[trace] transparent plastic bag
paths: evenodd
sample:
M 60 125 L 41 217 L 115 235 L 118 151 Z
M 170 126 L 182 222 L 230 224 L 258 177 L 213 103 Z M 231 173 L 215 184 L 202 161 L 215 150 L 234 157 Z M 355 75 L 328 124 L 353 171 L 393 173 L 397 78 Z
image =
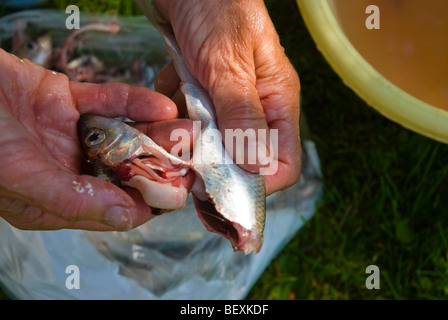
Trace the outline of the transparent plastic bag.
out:
M 119 81 L 135 85 L 142 85 L 152 88 L 156 74 L 170 59 L 166 52 L 163 42 L 159 35 L 144 16 L 134 17 L 121 17 L 102 14 L 80 13 L 80 29 L 92 23 L 100 23 L 107 24 L 116 22 L 119 26 L 119 33 L 105 31 L 91 30 L 80 32 L 76 29 L 70 30 L 66 28 L 66 20 L 70 15 L 58 10 L 28 10 L 9 15 L 0 19 L 0 47 L 9 52 L 16 53 L 17 49 L 27 45 L 45 35 L 49 35 L 53 48 L 53 58 L 48 68 L 54 70 L 64 72 L 60 69 L 58 55 L 65 44 L 69 51 L 67 64 L 74 63 L 78 65 L 83 63 L 82 58 L 95 67 L 101 67 L 100 76 L 97 82 Z M 74 41 L 66 41 L 71 34 L 75 32 L 79 32 Z M 75 44 L 72 48 L 71 43 Z M 21 58 L 29 58 L 25 56 Z
M 197 216 L 190 196 L 186 209 L 165 214 L 129 232 L 96 232 L 77 230 L 39 231 L 24 231 L 16 229 L 0 218 L 0 282 L 12 298 L 24 299 L 243 299 L 269 263 L 313 214 L 321 195 L 322 183 L 319 159 L 312 140 L 302 139 L 302 176 L 298 183 L 286 190 L 273 194 L 267 198 L 267 212 L 263 247 L 257 255 L 234 252 L 228 240 L 216 234 L 207 232 Z M 121 53 L 117 56 L 128 55 L 128 59 L 145 57 L 149 61 L 164 61 L 152 65 L 157 72 L 167 59 L 161 40 L 145 18 L 116 18 L 125 30 L 130 25 L 139 31 L 131 33 L 139 39 L 129 40 L 141 44 L 126 52 L 119 40 L 107 40 L 112 49 Z M 60 27 L 56 21 L 63 22 L 66 16 L 60 12 L 51 12 L 52 18 L 48 18 L 50 13 L 46 11 L 22 12 L 19 18 L 38 23 L 40 27 L 55 28 L 55 34 Z M 5 29 L 11 34 L 15 30 L 4 27 L 12 23 L 11 16 L 0 19 L 0 44 L 6 42 Z M 79 271 L 79 290 L 66 284 L 71 275 L 68 266 L 76 266 Z M 88 15 L 92 22 L 98 18 Z M 108 50 L 103 45 L 100 50 Z

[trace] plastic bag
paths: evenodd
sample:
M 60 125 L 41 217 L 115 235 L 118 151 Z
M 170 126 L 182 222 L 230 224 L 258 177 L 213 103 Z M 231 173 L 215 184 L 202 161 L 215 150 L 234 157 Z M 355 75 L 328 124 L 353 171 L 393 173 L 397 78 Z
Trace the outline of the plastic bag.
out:
M 59 65 L 61 52 L 63 47 L 67 48 L 67 65 L 77 65 L 88 64 L 82 68 L 89 69 L 101 68 L 97 71 L 98 75 L 92 82 L 120 81 L 135 85 L 141 85 L 152 88 L 156 74 L 170 59 L 166 52 L 162 39 L 144 16 L 134 17 L 122 17 L 100 14 L 80 13 L 80 22 L 81 30 L 74 29 L 69 31 L 66 26 L 66 20 L 70 15 L 58 10 L 28 10 L 9 15 L 0 19 L 0 47 L 17 55 L 24 54 L 21 49 L 37 41 L 40 37 L 49 36 L 53 49 L 53 59 L 47 68 L 58 71 L 64 72 Z M 107 31 L 89 30 L 82 33 L 83 27 L 93 23 L 118 23 L 120 32 L 116 33 Z M 72 33 L 77 33 L 73 41 L 66 41 Z M 20 58 L 30 58 L 26 54 Z M 34 51 L 25 49 L 25 53 Z
M 137 228 L 127 232 L 96 232 L 77 230 L 39 231 L 24 231 L 16 229 L 0 218 L 0 282 L 11 297 L 22 299 L 236 299 L 243 299 L 269 263 L 313 214 L 321 194 L 322 184 L 319 160 L 313 141 L 302 139 L 302 176 L 298 183 L 286 190 L 273 194 L 267 198 L 267 211 L 263 248 L 257 255 L 234 252 L 228 240 L 213 233 L 207 232 L 198 218 L 190 197 L 187 207 L 183 210 L 164 214 Z M 119 52 L 118 56 L 127 55 L 132 58 L 144 56 L 149 61 L 166 61 L 167 57 L 158 57 L 163 47 L 161 40 L 145 18 L 117 19 L 124 29 L 133 27 L 139 31 L 132 34 L 136 39 L 125 39 L 142 44 L 130 49 L 115 40 L 109 40 L 113 49 Z M 23 12 L 14 16 L 33 22 L 38 21 L 39 26 L 60 31 L 56 20 L 64 21 L 65 14 L 51 11 L 53 18 L 49 18 L 49 11 L 41 11 Z M 14 20 L 10 17 L 0 19 L 0 44 L 6 40 L 5 29 L 11 34 L 13 29 L 4 28 Z M 78 272 L 79 287 L 71 285 L 73 265 Z M 156 71 L 164 64 L 153 64 Z M 94 15 L 88 19 L 97 19 Z M 153 41 L 142 40 L 149 38 Z

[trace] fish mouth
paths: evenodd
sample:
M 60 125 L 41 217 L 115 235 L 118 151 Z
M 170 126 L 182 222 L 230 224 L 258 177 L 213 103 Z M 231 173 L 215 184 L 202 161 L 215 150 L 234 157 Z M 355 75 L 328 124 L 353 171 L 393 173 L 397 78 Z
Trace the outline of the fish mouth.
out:
M 199 218 L 207 230 L 222 236 L 230 241 L 234 251 L 241 251 L 247 254 L 254 252 L 256 255 L 261 249 L 263 240 L 263 236 L 255 230 L 248 230 L 238 223 L 225 218 L 223 214 L 220 213 L 212 198 L 209 197 L 208 200 L 201 200 L 193 194 L 192 195 L 194 204 Z
M 183 209 L 186 205 L 189 191 L 194 181 L 194 174 L 187 168 L 180 166 L 164 166 L 162 161 L 153 156 L 139 156 L 123 162 L 111 169 L 120 180 L 122 186 L 132 187 L 139 190 L 146 204 L 155 209 L 162 209 L 161 214 L 172 210 Z
M 211 182 L 210 179 L 203 179 L 203 175 L 199 174 L 201 170 L 196 168 L 196 174 L 194 183 L 190 191 L 198 217 L 206 229 L 223 237 L 230 241 L 234 251 L 241 251 L 247 254 L 252 253 L 257 254 L 261 249 L 263 241 L 264 218 L 264 214 L 260 214 L 264 209 L 258 203 L 255 207 L 250 204 L 245 206 L 234 192 L 229 194 L 229 189 L 222 186 L 226 184 L 219 180 L 219 176 Z M 246 190 L 239 190 L 244 195 Z
M 203 201 L 198 198 L 193 194 L 193 201 L 199 217 L 208 231 L 213 232 L 225 237 L 231 242 L 235 250 L 240 246 L 238 244 L 240 239 L 239 234 L 233 223 L 220 214 L 211 198 L 205 201 Z

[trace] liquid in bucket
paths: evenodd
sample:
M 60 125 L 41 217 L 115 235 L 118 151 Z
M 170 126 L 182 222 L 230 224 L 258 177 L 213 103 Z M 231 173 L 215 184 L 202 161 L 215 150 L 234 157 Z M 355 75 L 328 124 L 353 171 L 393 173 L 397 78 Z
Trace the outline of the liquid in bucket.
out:
M 376 70 L 393 83 L 405 91 L 417 98 L 436 107 L 448 110 L 448 0 L 443 0 L 333 0 L 335 11 L 342 28 L 350 41 L 359 52 Z M 370 14 L 365 12 L 368 5 L 375 5 L 379 7 L 380 29 L 373 29 L 369 30 L 366 26 L 366 20 Z

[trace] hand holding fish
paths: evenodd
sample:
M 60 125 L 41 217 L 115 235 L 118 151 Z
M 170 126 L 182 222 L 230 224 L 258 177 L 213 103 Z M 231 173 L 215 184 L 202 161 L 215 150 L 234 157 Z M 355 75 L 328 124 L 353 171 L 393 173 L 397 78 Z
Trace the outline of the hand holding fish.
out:
M 77 123 L 81 113 L 94 113 L 109 117 L 124 116 L 143 122 L 138 128 L 145 132 L 149 131 L 153 139 L 162 145 L 166 143 L 167 137 L 165 133 L 173 128 L 173 121 L 151 122 L 174 119 L 177 115 L 177 108 L 171 100 L 149 89 L 133 87 L 124 84 L 112 83 L 104 85 L 70 82 L 66 76 L 43 68 L 26 60 L 22 60 L 0 49 L 0 139 L 0 216 L 17 228 L 39 230 L 69 228 L 93 230 L 126 230 L 144 223 L 152 217 L 150 209 L 136 190 L 125 191 L 114 185 L 88 175 L 80 175 L 81 160 L 83 156 L 77 133 Z M 188 130 L 189 121 L 185 120 L 180 124 L 176 123 L 175 127 L 183 126 Z
M 296 72 L 285 55 L 277 34 L 262 0 L 229 1 L 207 0 L 156 0 L 155 3 L 160 12 L 171 25 L 187 65 L 192 73 L 209 93 L 215 105 L 218 125 L 224 138 L 225 129 L 260 129 L 265 130 L 278 129 L 278 159 L 278 166 L 275 174 L 265 176 L 267 195 L 290 186 L 297 181 L 300 175 L 301 163 L 299 132 L 299 101 L 300 83 Z M 155 89 L 177 101 L 182 101 L 179 85 L 180 81 L 171 63 L 159 74 Z M 246 163 L 239 165 L 249 171 L 258 172 L 260 164 L 250 164 Z

